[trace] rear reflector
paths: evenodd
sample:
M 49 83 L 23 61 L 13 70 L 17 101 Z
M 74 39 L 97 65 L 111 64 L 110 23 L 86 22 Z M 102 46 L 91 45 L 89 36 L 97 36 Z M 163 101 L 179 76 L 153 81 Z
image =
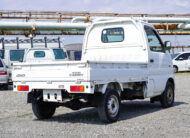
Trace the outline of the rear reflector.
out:
M 20 91 L 29 91 L 29 86 L 17 86 L 17 90 Z
M 7 72 L 5 71 L 0 71 L 0 75 L 7 75 Z
M 70 91 L 73 92 L 84 92 L 84 86 L 70 86 Z

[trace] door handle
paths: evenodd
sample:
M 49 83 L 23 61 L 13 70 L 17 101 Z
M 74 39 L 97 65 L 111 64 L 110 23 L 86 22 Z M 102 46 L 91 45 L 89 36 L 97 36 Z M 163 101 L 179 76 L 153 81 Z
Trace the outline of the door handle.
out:
M 150 62 L 153 63 L 154 61 L 154 59 L 150 59 Z

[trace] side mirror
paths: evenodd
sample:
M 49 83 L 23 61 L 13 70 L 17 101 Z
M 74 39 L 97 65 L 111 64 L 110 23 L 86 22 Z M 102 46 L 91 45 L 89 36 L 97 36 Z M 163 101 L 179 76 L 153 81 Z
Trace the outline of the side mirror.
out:
M 171 49 L 171 42 L 169 41 L 165 41 L 164 46 L 165 44 L 165 50 L 166 50 L 170 51 Z

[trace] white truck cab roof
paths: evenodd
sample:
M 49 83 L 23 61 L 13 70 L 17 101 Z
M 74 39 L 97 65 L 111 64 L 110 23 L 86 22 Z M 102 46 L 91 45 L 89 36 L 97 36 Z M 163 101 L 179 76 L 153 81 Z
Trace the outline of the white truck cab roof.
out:
M 147 46 L 146 35 L 144 31 L 144 26 L 152 27 L 153 28 L 151 25 L 144 22 L 140 20 L 134 20 L 131 18 L 124 18 L 126 19 L 121 19 L 95 20 L 89 27 L 86 32 L 85 39 L 83 46 L 83 49 L 82 60 L 103 61 L 122 61 L 135 62 L 139 62 L 143 63 L 148 62 L 147 51 L 148 51 Z M 132 54 L 135 52 L 137 54 Z
M 23 62 L 39 62 L 54 61 L 63 61 L 68 60 L 68 58 L 66 50 L 63 48 L 29 48 L 26 52 L 23 59 Z

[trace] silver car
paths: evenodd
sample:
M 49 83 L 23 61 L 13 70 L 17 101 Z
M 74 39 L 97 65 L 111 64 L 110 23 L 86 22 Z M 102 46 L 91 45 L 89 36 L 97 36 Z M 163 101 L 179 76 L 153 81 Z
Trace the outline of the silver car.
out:
M 2 59 L 0 59 L 0 89 L 2 89 L 7 90 L 8 88 L 8 75 L 6 66 Z

